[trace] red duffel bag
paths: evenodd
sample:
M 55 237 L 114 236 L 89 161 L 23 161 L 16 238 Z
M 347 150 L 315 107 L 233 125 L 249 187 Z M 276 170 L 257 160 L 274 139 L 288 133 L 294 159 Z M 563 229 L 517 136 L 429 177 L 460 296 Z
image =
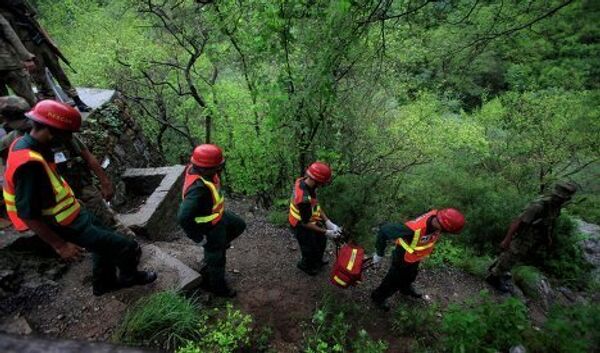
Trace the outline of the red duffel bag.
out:
M 337 252 L 337 258 L 332 270 L 330 279 L 331 283 L 339 287 L 344 288 L 355 285 L 362 279 L 362 275 L 364 259 L 364 248 L 354 244 L 343 244 Z

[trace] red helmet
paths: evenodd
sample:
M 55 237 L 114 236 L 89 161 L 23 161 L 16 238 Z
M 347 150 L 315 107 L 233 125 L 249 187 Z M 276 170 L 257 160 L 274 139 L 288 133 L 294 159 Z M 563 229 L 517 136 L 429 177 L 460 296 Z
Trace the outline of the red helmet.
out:
M 307 176 L 322 184 L 328 184 L 331 180 L 332 172 L 330 166 L 325 163 L 317 161 L 311 164 L 308 168 L 306 172 Z
M 460 233 L 464 226 L 465 222 L 465 217 L 461 212 L 456 209 L 452 208 L 447 208 L 441 210 L 437 212 L 437 218 L 444 231 L 451 233 Z
M 221 148 L 216 145 L 212 144 L 203 144 L 196 147 L 195 148 L 192 155 L 190 160 L 192 164 L 198 167 L 205 168 L 212 168 L 217 167 L 223 164 L 225 160 L 224 159 Z
M 35 105 L 32 110 L 31 110 L 25 114 L 28 118 L 41 124 L 61 130 L 73 132 L 76 132 L 80 130 L 82 120 L 79 111 L 72 107 L 66 104 L 52 100 L 42 100 Z

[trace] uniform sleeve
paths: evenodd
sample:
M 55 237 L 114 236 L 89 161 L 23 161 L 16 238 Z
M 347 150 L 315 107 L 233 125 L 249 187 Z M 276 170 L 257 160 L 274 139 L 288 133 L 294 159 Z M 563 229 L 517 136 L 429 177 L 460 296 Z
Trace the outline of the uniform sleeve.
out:
M 186 196 L 180 205 L 177 216 L 179 224 L 184 231 L 191 239 L 199 242 L 203 238 L 202 234 L 207 230 L 207 225 L 196 223 L 195 219 L 197 216 L 210 213 L 212 209 L 212 197 L 208 189 L 196 183 L 187 193 Z
M 35 163 L 29 163 L 20 167 L 14 175 L 15 185 L 15 204 L 17 208 L 17 213 L 20 219 L 37 219 L 41 217 L 43 208 L 42 199 L 39 194 L 39 190 L 43 190 L 43 188 L 51 188 L 50 182 L 46 176 L 42 165 Z
M 21 61 L 30 60 L 35 56 L 27 50 L 10 24 L 4 16 L 0 15 L 0 30 L 7 41 L 15 50 Z
M 535 221 L 536 220 L 540 218 L 543 211 L 543 205 L 538 202 L 535 202 L 528 205 L 519 217 L 521 221 L 527 225 L 532 225 Z
M 376 251 L 378 256 L 384 256 L 386 248 L 389 242 L 395 242 L 398 238 L 402 238 L 406 242 L 411 243 L 414 232 L 403 224 L 396 224 L 388 223 L 381 226 L 378 232 L 376 242 Z

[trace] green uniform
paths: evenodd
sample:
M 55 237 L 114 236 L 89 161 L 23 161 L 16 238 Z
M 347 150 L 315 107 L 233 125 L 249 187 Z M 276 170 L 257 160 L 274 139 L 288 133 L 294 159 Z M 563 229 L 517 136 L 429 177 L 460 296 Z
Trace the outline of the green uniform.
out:
M 372 298 L 377 302 L 383 302 L 389 297 L 398 291 L 406 292 L 410 286 L 416 279 L 418 272 L 419 261 L 413 263 L 409 263 L 404 260 L 405 250 L 402 246 L 396 246 L 392 254 L 392 259 L 390 268 L 379 287 L 372 292 Z M 389 223 L 381 226 L 378 232 L 376 242 L 376 249 L 377 255 L 383 257 L 385 254 L 385 249 L 389 243 L 394 243 L 398 238 L 402 238 L 406 243 L 411 243 L 415 232 L 403 224 L 395 224 Z M 432 229 L 428 221 L 428 229 Z
M 225 277 L 226 257 L 226 252 L 229 247 L 231 242 L 244 232 L 246 225 L 245 221 L 233 212 L 225 211 L 220 221 L 215 225 L 208 223 L 197 223 L 195 220 L 196 217 L 210 214 L 213 206 L 213 199 L 210 191 L 201 180 L 197 180 L 188 190 L 178 210 L 178 222 L 188 237 L 196 242 L 202 242 L 206 236 L 206 243 L 204 246 L 204 260 L 205 264 L 201 271 L 204 278 L 207 279 L 209 284 L 212 289 L 218 292 L 222 290 L 226 287 Z
M 70 81 L 60 64 L 57 55 L 42 35 L 35 27 L 32 23 L 37 23 L 35 9 L 25 1 L 16 1 L 14 5 L 4 5 L 4 7 L 0 7 L 0 12 L 11 24 L 17 34 L 28 51 L 35 55 L 34 61 L 36 65 L 35 69 L 31 73 L 31 78 L 38 89 L 38 94 L 40 99 L 54 99 L 56 98 L 53 90 L 46 78 L 46 67 L 50 71 L 63 90 L 71 99 L 78 95 L 76 90 Z
M 141 252 L 138 244 L 133 240 L 128 239 L 104 226 L 90 213 L 84 207 L 73 222 L 67 226 L 59 226 L 53 218 L 42 216 L 42 209 L 50 207 L 54 204 L 54 193 L 46 172 L 39 163 L 30 162 L 25 164 L 18 169 L 14 177 L 15 183 L 15 202 L 19 218 L 43 220 L 56 234 L 65 240 L 85 248 L 93 254 L 93 276 L 94 286 L 117 282 L 117 267 L 121 278 L 134 277 Z M 52 160 L 53 154 L 51 150 L 42 146 L 33 138 L 29 134 L 25 134 L 15 145 L 15 150 L 24 149 L 30 149 L 40 153 L 47 160 Z
M 495 276 L 500 276 L 509 271 L 518 262 L 524 262 L 533 263 L 537 260 L 536 251 L 545 246 L 552 235 L 555 222 L 560 214 L 561 206 L 554 206 L 551 202 L 551 197 L 544 197 L 534 201 L 527 206 L 519 217 L 521 224 L 521 228 L 515 238 L 511 241 L 509 249 L 502 252 L 502 253 L 490 269 L 490 273 Z
M 19 38 L 6 18 L 0 14 L 0 96 L 8 96 L 8 88 L 11 88 L 15 94 L 23 98 L 33 107 L 36 101 L 33 91 L 29 76 L 24 67 L 23 62 L 31 59 L 35 56 L 27 50 Z

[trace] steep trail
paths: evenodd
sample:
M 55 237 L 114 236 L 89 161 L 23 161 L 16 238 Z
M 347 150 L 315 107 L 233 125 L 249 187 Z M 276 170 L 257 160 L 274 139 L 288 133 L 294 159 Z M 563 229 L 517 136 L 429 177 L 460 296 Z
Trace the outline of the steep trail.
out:
M 229 199 L 227 207 L 242 216 L 247 222 L 247 229 L 234 243 L 228 254 L 227 275 L 232 284 L 238 291 L 238 297 L 233 300 L 235 306 L 252 315 L 257 327 L 271 327 L 273 348 L 278 352 L 299 352 L 302 344 L 304 324 L 309 323 L 315 310 L 326 293 L 334 297 L 337 302 L 355 303 L 361 309 L 348 318 L 354 329 L 364 328 L 374 338 L 386 340 L 390 346 L 389 352 L 409 352 L 405 338 L 396 336 L 391 329 L 394 305 L 399 301 L 415 302 L 399 294 L 390 299 L 392 311 L 386 314 L 380 312 L 372 306 L 369 297 L 370 291 L 377 286 L 386 272 L 389 263 L 385 262 L 380 270 L 368 270 L 362 284 L 354 288 L 344 290 L 336 288 L 329 283 L 329 267 L 315 277 L 309 277 L 296 268 L 299 252 L 297 243 L 289 229 L 277 227 L 267 222 L 267 211 L 255 209 L 250 201 Z M 91 296 L 91 257 L 89 253 L 82 262 L 70 266 L 62 276 L 56 279 L 56 285 L 39 293 L 27 303 L 24 297 L 19 310 L 11 313 L 10 317 L 0 317 L 0 322 L 10 320 L 17 316 L 24 317 L 35 333 L 44 336 L 95 341 L 109 341 L 115 329 L 130 305 L 143 296 L 161 289 L 153 285 L 123 290 L 98 298 Z M 489 287 L 476 277 L 453 268 L 443 268 L 434 270 L 422 269 L 415 285 L 429 297 L 429 301 L 438 303 L 442 308 L 449 304 L 477 296 L 480 291 Z M 192 268 L 198 269 L 201 250 L 179 231 L 170 242 L 154 242 L 155 245 Z M 199 296 L 200 303 L 212 305 L 205 294 Z M 334 258 L 330 252 L 330 264 Z

